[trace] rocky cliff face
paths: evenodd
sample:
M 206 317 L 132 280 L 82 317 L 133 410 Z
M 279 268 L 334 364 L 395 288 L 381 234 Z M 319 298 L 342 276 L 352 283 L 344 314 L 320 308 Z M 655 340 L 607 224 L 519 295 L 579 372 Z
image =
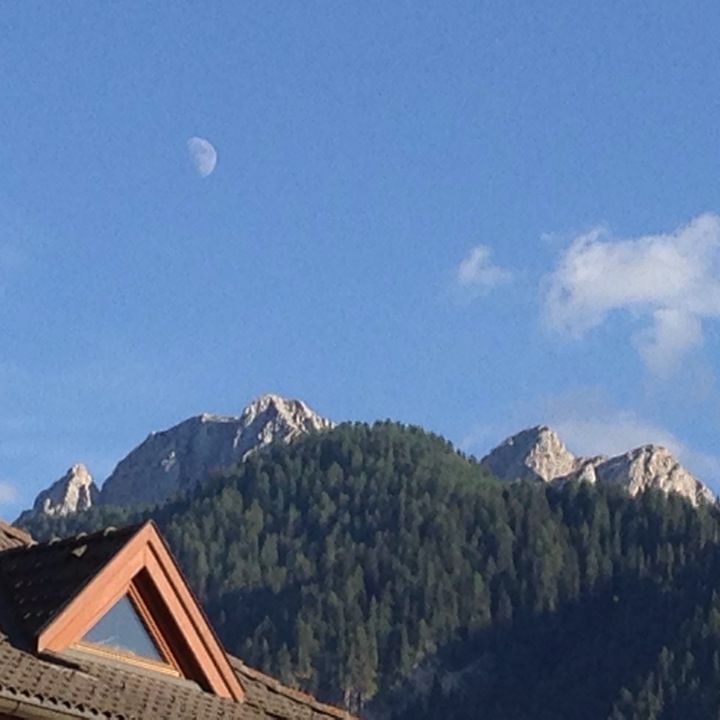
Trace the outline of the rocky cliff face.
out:
M 164 431 L 151 433 L 147 439 L 120 461 L 99 492 L 84 465 L 74 465 L 66 475 L 38 496 L 32 509 L 22 514 L 35 513 L 58 516 L 86 509 L 96 502 L 121 505 L 141 503 L 158 503 L 200 482 L 214 469 L 227 467 L 244 460 L 252 453 L 274 442 L 290 442 L 308 433 L 333 428 L 333 423 L 317 414 L 303 402 L 265 394 L 247 406 L 239 416 L 198 415 Z M 653 487 L 668 492 L 676 492 L 688 498 L 695 504 L 714 501 L 713 493 L 678 463 L 667 449 L 650 444 L 613 458 L 599 457 L 585 458 L 574 455 L 551 428 L 539 425 L 508 438 L 481 461 L 495 475 L 504 481 L 527 480 L 557 483 L 575 480 L 611 485 L 623 485 L 633 495 Z
M 687 498 L 694 504 L 714 501 L 715 496 L 705 485 L 683 468 L 666 448 L 654 445 L 647 445 L 613 458 L 602 457 L 586 458 L 576 456 L 569 451 L 554 431 L 543 425 L 523 431 L 509 438 L 485 457 L 481 462 L 498 478 L 508 481 L 529 479 L 538 481 L 558 483 L 576 479 L 599 484 L 624 486 L 632 496 L 654 487 L 667 492 L 675 492 Z
M 290 442 L 308 433 L 332 428 L 335 424 L 316 413 L 303 402 L 269 394 L 255 400 L 238 416 L 219 416 L 205 413 L 188 419 L 166 430 L 152 433 L 120 462 L 99 491 L 84 465 L 74 465 L 63 478 L 39 494 L 32 509 L 24 512 L 18 519 L 19 523 L 30 514 L 62 515 L 86 509 L 95 503 L 123 505 L 141 503 L 160 503 L 176 493 L 189 488 L 206 478 L 209 471 L 230 466 L 245 459 L 252 453 L 274 442 Z
M 286 399 L 276 395 L 265 395 L 254 401 L 238 416 L 224 416 L 204 414 L 191 418 L 167 430 L 150 434 L 146 440 L 121 461 L 103 485 L 100 502 L 105 504 L 154 503 L 163 501 L 175 493 L 191 487 L 205 478 L 211 470 L 230 466 L 245 459 L 250 454 L 274 442 L 288 443 L 305 434 L 330 428 L 333 423 L 314 412 L 303 401 Z
M 577 468 L 578 460 L 565 446 L 556 433 L 546 426 L 539 426 L 521 432 L 507 439 L 481 461 L 498 477 L 504 479 L 527 480 L 541 480 L 547 482 L 571 473 Z
M 64 516 L 70 513 L 86 510 L 98 500 L 99 492 L 90 473 L 83 464 L 76 464 L 69 469 L 66 474 L 37 496 L 32 510 L 26 511 L 21 515 L 20 520 L 29 513 L 46 515 L 56 517 Z
M 620 456 L 608 459 L 595 467 L 598 482 L 609 484 L 621 484 L 627 487 L 633 496 L 652 487 L 668 492 L 676 492 L 688 498 L 695 504 L 702 502 L 712 502 L 715 498 L 713 493 L 703 484 L 682 467 L 666 448 L 653 445 L 646 445 Z

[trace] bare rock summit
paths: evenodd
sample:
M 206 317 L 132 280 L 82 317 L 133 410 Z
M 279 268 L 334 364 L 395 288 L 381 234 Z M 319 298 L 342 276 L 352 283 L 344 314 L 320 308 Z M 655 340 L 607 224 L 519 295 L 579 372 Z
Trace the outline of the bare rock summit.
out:
M 33 509 L 22 514 L 20 520 L 28 514 L 42 514 L 53 517 L 60 517 L 90 508 L 98 499 L 99 491 L 88 469 L 82 464 L 75 464 L 67 471 L 65 475 L 39 494 L 34 502 Z
M 547 426 L 539 426 L 522 431 L 507 439 L 481 461 L 499 478 L 518 480 L 539 480 L 548 482 L 571 473 L 578 467 L 578 460 L 566 447 L 557 434 Z
M 307 404 L 300 400 L 289 400 L 277 395 L 265 394 L 246 407 L 239 418 L 243 428 L 243 439 L 246 447 L 245 455 L 278 440 L 288 443 L 297 438 L 309 433 L 334 428 L 334 423 L 313 411 Z
M 259 397 L 248 405 L 239 416 L 227 416 L 204 413 L 186 420 L 164 431 L 151 433 L 146 440 L 121 460 L 103 485 L 100 500 L 104 504 L 159 503 L 178 492 L 192 487 L 204 480 L 210 471 L 230 466 L 244 460 L 251 454 L 275 442 L 289 443 L 306 434 L 331 428 L 334 424 L 316 413 L 304 402 L 270 394 Z
M 668 492 L 675 492 L 688 498 L 696 505 L 705 502 L 713 502 L 715 497 L 710 489 L 688 472 L 665 447 L 654 445 L 646 445 L 621 455 L 611 458 L 597 465 L 595 469 L 598 482 L 606 484 L 620 484 L 626 487 L 631 495 L 636 495 L 652 487 Z
M 278 395 L 266 394 L 253 401 L 237 417 L 204 413 L 190 418 L 166 430 L 151 433 L 143 442 L 118 463 L 99 491 L 84 465 L 74 465 L 64 477 L 39 494 L 32 509 L 22 513 L 17 522 L 21 522 L 33 515 L 61 516 L 84 510 L 96 503 L 117 505 L 156 504 L 205 480 L 212 470 L 226 468 L 244 460 L 251 454 L 275 442 L 289 443 L 309 433 L 333 428 L 334 423 L 318 414 L 302 401 L 284 398 Z
M 677 493 L 687 498 L 695 505 L 716 500 L 712 491 L 682 466 L 665 447 L 654 445 L 646 445 L 618 456 L 609 458 L 602 456 L 590 458 L 579 457 L 570 452 L 556 433 L 546 426 L 539 426 L 522 431 L 507 439 L 485 457 L 481 462 L 497 477 L 504 481 L 532 480 L 556 484 L 573 480 L 578 480 L 605 485 L 619 485 L 625 487 L 630 494 L 634 496 L 651 488 Z

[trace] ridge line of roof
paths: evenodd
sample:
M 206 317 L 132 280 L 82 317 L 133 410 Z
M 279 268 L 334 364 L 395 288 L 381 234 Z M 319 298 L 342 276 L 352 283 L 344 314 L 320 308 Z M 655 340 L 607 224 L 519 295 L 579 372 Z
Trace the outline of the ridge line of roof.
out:
M 9 548 L 0 552 L 0 554 L 7 555 L 31 551 L 42 551 L 49 548 L 57 549 L 75 544 L 81 541 L 86 541 L 91 542 L 99 539 L 103 537 L 110 537 L 115 538 L 125 536 L 131 537 L 145 525 L 148 521 L 141 523 L 137 523 L 119 528 L 112 526 L 107 527 L 101 530 L 90 533 L 79 533 L 75 535 L 62 538 L 53 537 L 49 540 L 40 542 L 32 540 L 31 542 L 25 545 Z
M 107 558 L 106 563 L 116 556 L 139 531 L 146 523 L 132 525 L 119 529 L 111 527 L 89 534 L 81 533 L 77 535 L 62 539 L 53 539 L 49 541 L 11 548 L 0 552 L 0 561 L 12 562 L 14 558 L 30 557 L 35 553 L 43 553 L 65 548 L 70 548 L 80 543 L 99 541 L 105 539 L 121 542 Z M 35 631 L 27 635 L 28 639 L 35 640 L 54 619 L 59 615 L 88 584 L 93 579 L 94 574 L 76 587 L 74 593 L 56 608 Z M 0 567 L 0 578 L 4 578 L 5 574 L 1 564 Z

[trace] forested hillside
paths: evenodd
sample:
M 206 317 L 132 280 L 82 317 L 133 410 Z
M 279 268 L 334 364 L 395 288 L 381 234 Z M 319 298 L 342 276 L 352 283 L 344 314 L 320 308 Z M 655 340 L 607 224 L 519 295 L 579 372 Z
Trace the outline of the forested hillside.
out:
M 529 484 L 500 485 L 443 440 L 415 428 L 383 423 L 345 425 L 287 447 L 276 446 L 205 484 L 196 496 L 183 497 L 153 511 L 101 508 L 54 522 L 40 517 L 30 529 L 37 536 L 130 522 L 151 514 L 159 523 L 230 651 L 286 680 L 368 712 L 406 718 L 560 719 L 716 717 L 720 709 L 720 625 L 718 523 L 715 508 L 693 509 L 685 500 L 652 492 L 631 500 L 623 492 L 570 483 L 560 488 Z

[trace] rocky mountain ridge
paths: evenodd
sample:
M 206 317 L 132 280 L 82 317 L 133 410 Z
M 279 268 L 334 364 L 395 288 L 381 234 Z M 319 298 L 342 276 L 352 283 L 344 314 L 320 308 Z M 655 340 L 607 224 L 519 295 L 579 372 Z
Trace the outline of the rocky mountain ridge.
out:
M 165 431 L 153 433 L 118 464 L 103 486 L 99 501 L 106 504 L 121 505 L 139 501 L 150 503 L 161 502 L 179 491 L 188 489 L 207 476 L 210 471 L 230 466 L 245 459 L 251 454 L 274 442 L 290 442 L 308 433 L 331 428 L 333 423 L 315 412 L 304 402 L 270 394 L 260 397 L 248 405 L 239 416 L 224 416 L 205 413 L 188 419 Z
M 549 483 L 557 483 L 579 480 L 606 485 L 622 485 L 633 496 L 652 488 L 660 489 L 665 492 L 675 492 L 687 498 L 695 505 L 716 500 L 713 492 L 680 464 L 668 449 L 662 446 L 650 444 L 629 451 L 624 454 L 609 458 L 604 456 L 586 458 L 574 455 L 565 445 L 556 432 L 547 426 L 538 426 L 523 431 L 507 439 L 480 461 L 498 478 L 505 481 L 532 480 Z
M 29 514 L 42 514 L 52 517 L 62 517 L 71 513 L 85 510 L 92 506 L 98 499 L 99 491 L 90 473 L 84 464 L 78 463 L 69 468 L 66 474 L 37 496 L 32 509 L 24 512 L 19 519 L 20 523 Z
M 85 465 L 74 465 L 65 476 L 39 494 L 32 508 L 22 514 L 20 520 L 31 514 L 42 514 L 54 517 L 85 510 L 95 503 L 121 505 L 160 503 L 176 493 L 193 487 L 213 470 L 227 467 L 244 460 L 251 454 L 275 442 L 289 443 L 308 433 L 333 428 L 334 423 L 316 413 L 304 402 L 268 393 L 251 402 L 238 417 L 205 413 L 192 417 L 166 430 L 152 433 L 120 462 L 99 491 Z M 680 464 L 666 448 L 658 445 L 646 445 L 611 458 L 601 456 L 588 458 L 577 456 L 568 449 L 555 431 L 544 425 L 524 430 L 509 437 L 480 461 L 498 478 L 505 481 L 526 480 L 553 483 L 581 480 L 593 483 L 624 486 L 632 496 L 651 488 L 678 493 L 696 504 L 715 501 L 714 494 Z
M 201 481 L 214 469 L 227 467 L 244 460 L 251 454 L 275 442 L 289 443 L 308 433 L 332 428 L 334 423 L 315 412 L 303 401 L 285 398 L 274 394 L 266 394 L 253 401 L 237 417 L 205 413 L 189 418 L 166 430 L 153 432 L 121 461 L 99 489 L 84 465 L 76 465 L 60 480 L 38 495 L 32 508 L 21 515 L 20 521 L 30 512 L 58 516 L 84 510 L 96 503 L 120 505 L 143 503 L 152 504 L 162 502 L 176 493 L 187 489 Z

